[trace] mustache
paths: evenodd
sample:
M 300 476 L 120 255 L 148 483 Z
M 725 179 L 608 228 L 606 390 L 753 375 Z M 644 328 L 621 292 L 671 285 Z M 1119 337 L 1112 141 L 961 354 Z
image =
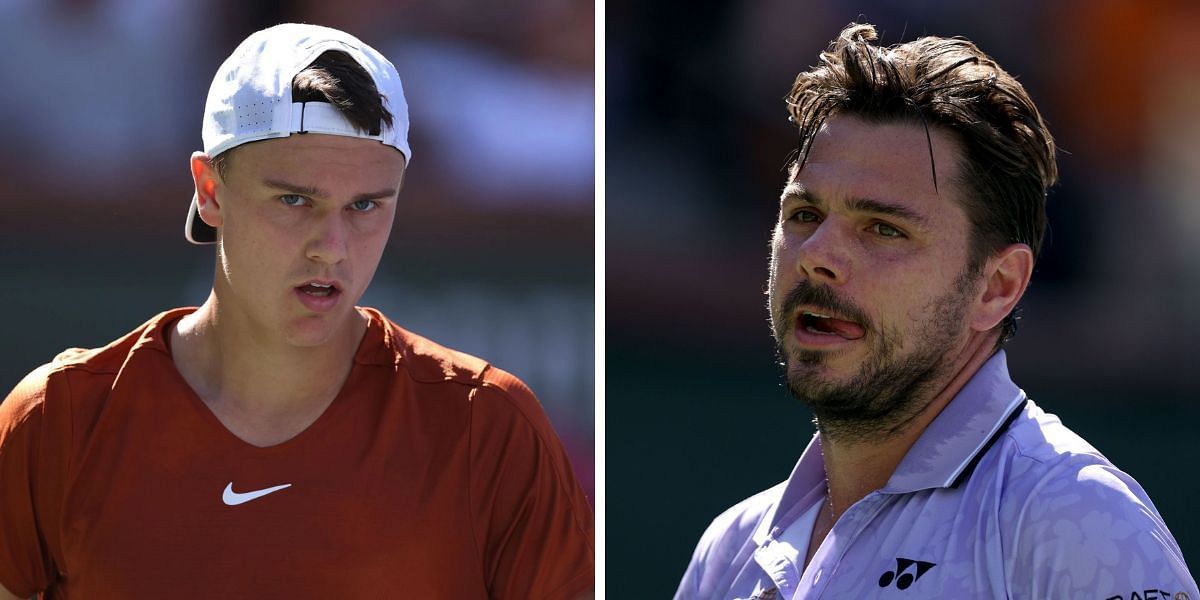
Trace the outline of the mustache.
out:
M 833 290 L 826 286 L 816 286 L 807 281 L 801 281 L 786 295 L 782 304 L 783 317 L 790 319 L 794 315 L 800 306 L 809 306 L 829 312 L 857 323 L 867 330 L 872 329 L 869 317 L 856 305 L 836 294 Z

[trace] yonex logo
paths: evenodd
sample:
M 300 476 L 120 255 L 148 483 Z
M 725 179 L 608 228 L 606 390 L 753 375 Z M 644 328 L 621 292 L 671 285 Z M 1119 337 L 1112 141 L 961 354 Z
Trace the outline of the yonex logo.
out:
M 894 581 L 897 588 L 901 590 L 907 589 L 936 564 L 934 563 L 903 558 L 897 558 L 897 566 L 894 572 L 892 571 L 885 572 L 879 579 L 879 587 L 885 588 L 891 585 Z M 915 564 L 915 573 L 909 572 Z

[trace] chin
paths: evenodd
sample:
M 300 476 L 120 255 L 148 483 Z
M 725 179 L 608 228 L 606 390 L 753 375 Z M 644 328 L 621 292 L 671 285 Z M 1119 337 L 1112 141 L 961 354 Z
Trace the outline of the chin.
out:
M 786 374 L 789 382 L 794 385 L 814 384 L 819 385 L 836 384 L 847 378 L 847 374 L 823 362 L 811 362 L 792 359 L 788 363 Z
M 798 348 L 794 346 L 788 346 L 786 353 L 789 370 L 794 369 L 802 369 L 823 372 L 835 371 L 839 369 L 849 371 L 856 370 L 865 358 L 856 355 L 853 348 L 820 349 L 816 348 Z
M 785 372 L 788 380 L 794 385 L 839 386 L 847 384 L 862 376 L 864 364 L 870 359 L 848 348 L 834 350 L 798 349 L 793 347 L 788 351 Z
M 338 333 L 346 327 L 348 320 L 345 315 L 312 315 L 293 320 L 288 326 L 286 337 L 289 344 L 296 347 L 308 348 L 321 346 L 335 339 Z

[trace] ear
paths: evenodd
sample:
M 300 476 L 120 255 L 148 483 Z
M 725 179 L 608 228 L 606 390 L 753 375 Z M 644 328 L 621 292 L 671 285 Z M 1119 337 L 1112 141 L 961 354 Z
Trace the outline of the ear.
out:
M 1013 244 L 987 260 L 983 268 L 984 286 L 974 308 L 974 315 L 971 320 L 972 329 L 983 332 L 991 330 L 1002 322 L 1005 317 L 1013 311 L 1026 290 L 1031 278 L 1034 260 L 1030 247 L 1024 244 Z
M 192 154 L 190 164 L 194 182 L 198 212 L 201 219 L 208 225 L 215 228 L 220 227 L 223 222 L 222 208 L 217 196 L 217 187 L 220 180 L 218 172 L 210 157 L 202 152 L 197 151 Z

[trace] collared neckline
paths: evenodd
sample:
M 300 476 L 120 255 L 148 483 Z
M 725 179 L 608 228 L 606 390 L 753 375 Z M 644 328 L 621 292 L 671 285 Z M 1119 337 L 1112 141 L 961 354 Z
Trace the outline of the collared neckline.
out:
M 355 306 L 356 310 L 368 319 L 367 327 L 356 348 L 354 358 L 355 363 L 367 365 L 389 365 L 396 362 L 396 354 L 392 351 L 395 334 L 389 329 L 387 319 L 375 308 Z M 130 352 L 131 357 L 134 351 L 144 348 L 172 356 L 169 341 L 169 330 L 177 320 L 197 310 L 199 307 L 182 307 L 165 311 L 153 317 L 139 328 L 141 332 Z
M 999 438 L 1024 407 L 1027 399 L 1023 391 L 1010 379 L 1005 352 L 1001 350 L 987 360 L 953 399 L 930 424 L 906 454 L 880 493 L 901 494 L 927 489 L 956 487 L 973 469 L 986 450 Z M 783 530 L 811 504 L 814 494 L 825 495 L 825 472 L 819 432 L 814 434 L 788 478 L 779 500 L 763 518 L 753 537 L 758 546 L 779 531 Z
M 1005 352 L 1001 350 L 994 355 L 977 371 L 963 388 L 929 425 L 906 454 L 887 483 L 880 491 L 884 493 L 908 493 L 924 489 L 956 487 L 992 444 L 1000 437 L 1023 407 L 1027 399 L 1023 391 L 1012 381 L 1008 370 Z

